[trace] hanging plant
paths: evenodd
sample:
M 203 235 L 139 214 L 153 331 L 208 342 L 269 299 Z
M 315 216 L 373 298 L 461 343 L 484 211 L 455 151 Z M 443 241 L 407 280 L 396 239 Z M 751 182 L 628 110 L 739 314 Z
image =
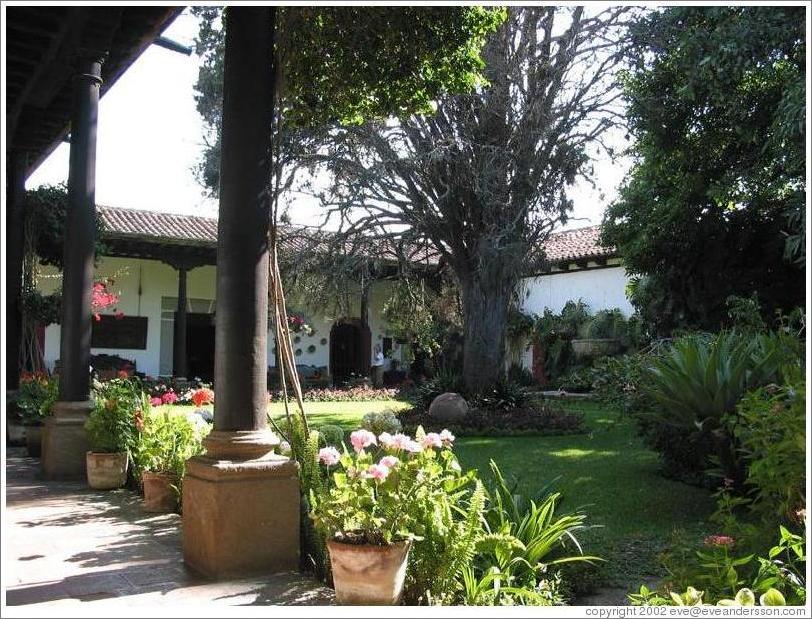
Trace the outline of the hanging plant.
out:
M 313 335 L 315 333 L 315 329 L 307 323 L 302 315 L 298 313 L 288 313 L 288 325 L 291 333 L 302 333 L 309 336 Z

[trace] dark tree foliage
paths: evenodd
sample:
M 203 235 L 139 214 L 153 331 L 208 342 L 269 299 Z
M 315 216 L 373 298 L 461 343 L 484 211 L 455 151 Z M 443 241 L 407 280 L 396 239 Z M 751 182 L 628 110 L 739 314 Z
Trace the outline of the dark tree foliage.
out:
M 433 100 L 447 92 L 467 92 L 481 82 L 482 61 L 479 53 L 487 34 L 493 31 L 504 18 L 503 10 L 478 7 L 301 7 L 276 7 L 276 53 L 280 125 L 289 128 L 319 128 L 336 124 L 359 124 L 363 121 L 430 111 Z M 224 36 L 222 21 L 227 16 L 218 7 L 193 7 L 192 12 L 199 18 L 200 26 L 195 48 L 203 59 L 196 88 L 197 107 L 207 127 L 206 147 L 196 170 L 197 178 L 209 192 L 216 193 L 219 170 L 219 140 L 221 119 Z
M 63 262 L 65 223 L 67 218 L 68 200 L 67 187 L 63 184 L 58 185 L 44 185 L 26 192 L 25 203 L 27 246 L 37 257 L 40 264 L 54 266 L 61 270 Z M 100 255 L 104 248 L 102 240 L 103 223 L 97 214 L 96 225 L 96 256 Z
M 645 319 L 665 334 L 678 327 L 717 329 L 725 317 L 725 301 L 729 295 L 748 296 L 755 291 L 767 313 L 801 304 L 804 298 L 805 108 L 805 19 L 803 7 L 739 7 L 674 7 L 646 15 L 634 27 L 633 68 L 624 83 L 636 161 L 620 192 L 620 198 L 605 212 L 603 242 L 617 247 L 629 272 L 637 277 L 632 286 L 633 300 Z

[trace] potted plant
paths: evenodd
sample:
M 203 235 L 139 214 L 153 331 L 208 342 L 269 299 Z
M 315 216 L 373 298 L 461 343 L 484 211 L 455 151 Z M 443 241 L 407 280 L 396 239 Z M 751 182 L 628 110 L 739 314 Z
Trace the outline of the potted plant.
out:
M 58 395 L 58 380 L 49 376 L 43 372 L 24 373 L 21 378 L 16 402 L 25 431 L 25 439 L 29 457 L 40 457 L 41 451 L 42 428 L 45 418 L 49 415 Z
M 131 455 L 137 439 L 137 427 L 143 423 L 144 412 L 149 410 L 149 402 L 137 379 L 119 378 L 101 383 L 95 382 L 95 405 L 85 425 L 91 449 L 86 455 L 87 475 L 89 487 L 96 489 L 113 489 L 122 487 L 126 484 Z
M 181 483 L 185 470 L 185 464 L 188 459 L 203 452 L 202 439 L 208 433 L 209 425 L 198 416 L 166 412 L 149 412 L 140 426 L 137 444 L 133 457 L 137 469 L 141 476 L 144 496 L 144 509 L 149 512 L 171 512 L 177 510 Z
M 451 468 L 456 461 L 449 449 L 454 438 L 448 431 L 426 434 L 419 427 L 415 439 L 402 434 L 383 433 L 378 436 L 368 430 L 357 430 L 351 434 L 352 452 L 345 447 L 343 453 L 333 446 L 322 448 L 317 456 L 329 475 L 323 487 L 310 493 L 311 515 L 318 530 L 326 536 L 337 600 L 340 604 L 375 605 L 395 605 L 401 600 L 410 547 L 422 514 L 431 513 L 431 503 L 444 489 L 446 465 Z

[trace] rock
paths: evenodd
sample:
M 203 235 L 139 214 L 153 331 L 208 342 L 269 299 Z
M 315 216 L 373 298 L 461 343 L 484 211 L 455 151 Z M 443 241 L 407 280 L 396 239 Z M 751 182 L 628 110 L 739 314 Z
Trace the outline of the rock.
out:
M 464 418 L 469 413 L 469 407 L 465 399 L 457 393 L 443 393 L 435 398 L 432 402 L 429 408 L 429 416 L 444 422 L 455 422 Z
M 213 414 L 211 411 L 204 409 L 198 409 L 189 414 L 190 417 L 194 422 L 195 418 L 200 419 L 209 424 L 213 423 Z

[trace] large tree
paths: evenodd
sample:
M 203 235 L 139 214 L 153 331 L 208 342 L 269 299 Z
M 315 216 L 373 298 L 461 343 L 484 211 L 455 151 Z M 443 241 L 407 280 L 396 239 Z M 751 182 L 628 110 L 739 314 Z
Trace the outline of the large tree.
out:
M 371 123 L 334 130 L 327 145 L 308 158 L 311 164 L 330 173 L 333 186 L 319 194 L 329 212 L 338 213 L 344 236 L 365 235 L 406 251 L 428 246 L 453 270 L 461 296 L 464 319 L 464 380 L 473 393 L 490 387 L 503 375 L 508 306 L 521 275 L 528 272 L 533 262 L 541 258 L 539 248 L 556 224 L 565 221 L 571 205 L 567 192 L 579 176 L 590 173 L 590 151 L 603 146 L 606 133 L 621 116 L 616 78 L 621 61 L 625 19 L 629 12 L 624 6 L 592 11 L 583 7 L 510 7 L 506 22 L 489 39 L 483 51 L 487 83 L 471 94 L 439 97 L 434 114 L 402 115 L 398 121 Z
M 805 16 L 803 7 L 675 7 L 647 14 L 633 27 L 632 69 L 625 82 L 636 161 L 620 192 L 620 198 L 605 212 L 603 241 L 617 247 L 629 272 L 637 276 L 632 297 L 642 314 L 664 334 L 676 327 L 718 328 L 726 314 L 725 301 L 729 295 L 749 296 L 755 291 L 767 312 L 804 302 L 805 112 Z

